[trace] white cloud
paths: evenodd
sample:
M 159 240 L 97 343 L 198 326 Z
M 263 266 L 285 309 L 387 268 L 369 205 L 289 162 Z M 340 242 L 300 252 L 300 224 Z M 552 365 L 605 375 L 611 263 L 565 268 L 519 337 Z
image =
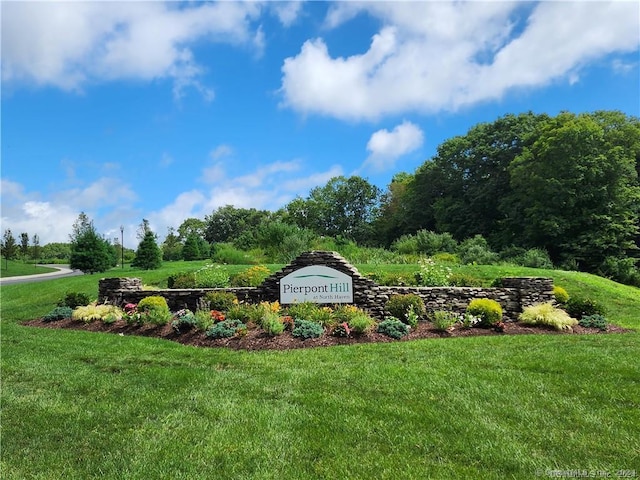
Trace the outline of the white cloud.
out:
M 300 1 L 276 1 L 269 4 L 283 26 L 288 27 L 295 23 L 302 10 L 303 3 Z
M 415 150 L 422 146 L 424 139 L 424 135 L 421 129 L 411 122 L 405 121 L 402 124 L 398 125 L 391 131 L 384 129 L 374 132 L 367 144 L 367 149 L 370 153 L 362 168 L 369 168 L 376 172 L 386 171 L 393 168 L 398 158 Z
M 2 2 L 2 80 L 12 85 L 26 81 L 38 85 L 50 85 L 67 90 L 81 90 L 87 83 L 123 79 L 132 79 L 146 81 L 159 78 L 171 78 L 174 82 L 174 95 L 179 98 L 186 87 L 195 87 L 208 100 L 213 99 L 213 91 L 199 81 L 203 69 L 196 61 L 187 45 L 202 39 L 219 42 L 251 44 L 257 36 L 250 23 L 259 16 L 261 5 L 251 2 L 228 2 L 193 4 L 186 7 L 174 3 L 146 2 Z
M 315 113 L 350 120 L 375 120 L 384 115 L 414 111 L 428 113 L 446 110 L 453 111 L 461 107 L 501 97 L 513 88 L 536 88 L 558 80 L 579 81 L 581 71 L 589 63 L 611 54 L 637 51 L 640 40 L 640 7 L 637 2 L 614 2 L 542 2 L 535 4 L 516 2 L 340 2 L 331 8 L 325 20 L 328 29 L 340 26 L 358 14 L 366 13 L 379 19 L 383 25 L 366 52 L 348 57 L 333 57 L 325 40 L 318 38 L 306 41 L 297 56 L 285 59 L 282 69 L 282 104 L 303 113 Z

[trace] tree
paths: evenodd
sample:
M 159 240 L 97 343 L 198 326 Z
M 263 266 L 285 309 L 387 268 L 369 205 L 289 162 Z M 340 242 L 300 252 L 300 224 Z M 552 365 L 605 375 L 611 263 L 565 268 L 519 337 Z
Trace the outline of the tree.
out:
M 18 246 L 14 237 L 10 229 L 6 229 L 4 233 L 2 242 L 1 247 L 2 255 L 5 259 L 6 268 L 8 268 L 8 261 L 16 258 L 18 251 Z
M 28 233 L 24 232 L 20 234 L 20 254 L 23 259 L 27 259 L 29 254 L 29 237 Z
M 206 228 L 205 231 L 205 239 L 211 244 L 222 242 L 231 242 L 249 231 L 254 232 L 264 219 L 270 218 L 271 213 L 265 210 L 239 208 L 229 205 L 219 208 L 210 215 L 205 217 Z
M 197 234 L 191 233 L 193 234 L 188 235 L 186 239 L 182 250 L 183 258 L 188 261 L 200 259 L 202 257 L 199 246 L 198 238 Z
M 46 259 L 53 261 L 62 261 L 68 263 L 70 262 L 71 250 L 71 243 L 65 243 L 53 242 L 42 246 L 41 254 L 41 258 Z
M 163 260 L 168 261 L 173 261 L 182 259 L 182 245 L 178 237 L 175 233 L 174 227 L 169 227 L 167 235 L 162 245 Z
M 380 189 L 359 176 L 348 177 L 340 176 L 330 179 L 325 186 L 312 189 L 309 196 L 306 200 L 296 199 L 286 207 L 289 216 L 294 223 L 302 228 L 310 228 L 319 235 L 340 236 L 353 240 L 363 242 L 371 240 L 372 224 L 376 216 L 380 198 Z
M 116 258 L 111 244 L 97 233 L 92 221 L 82 211 L 73 226 L 73 231 L 70 236 L 71 242 L 70 268 L 80 270 L 87 273 L 103 272 L 116 265 Z
M 35 233 L 32 238 L 32 242 L 31 255 L 35 263 L 41 258 L 42 251 L 42 247 L 40 245 L 39 236 Z
M 205 221 L 195 218 L 188 218 L 182 222 L 182 223 L 178 228 L 178 236 L 181 241 L 185 241 L 189 235 L 195 235 L 204 239 L 207 225 Z
M 633 119 L 628 121 L 636 127 L 629 129 L 624 143 L 619 137 L 619 131 L 611 126 L 622 114 L 611 113 L 611 122 L 603 122 L 607 115 L 575 114 L 564 112 L 546 123 L 541 129 L 534 143 L 523 150 L 510 167 L 512 192 L 508 203 L 512 210 L 512 228 L 523 246 L 546 248 L 554 262 L 576 261 L 581 269 L 596 272 L 607 262 L 607 258 L 624 258 L 633 251 L 638 230 L 638 216 L 640 212 L 640 196 L 635 161 L 640 151 L 640 124 Z
M 411 219 L 408 209 L 408 190 L 409 186 L 414 179 L 414 176 L 405 172 L 401 172 L 394 176 L 386 191 L 381 197 L 379 213 L 374 223 L 375 234 L 382 246 L 389 247 L 393 241 L 403 235 L 416 230 L 411 228 Z
M 151 230 L 147 220 L 144 220 L 140 227 L 139 232 L 144 232 L 144 236 L 138 246 L 135 257 L 132 263 L 132 267 L 148 270 L 160 268 L 162 264 L 162 253 L 157 245 L 156 236 Z

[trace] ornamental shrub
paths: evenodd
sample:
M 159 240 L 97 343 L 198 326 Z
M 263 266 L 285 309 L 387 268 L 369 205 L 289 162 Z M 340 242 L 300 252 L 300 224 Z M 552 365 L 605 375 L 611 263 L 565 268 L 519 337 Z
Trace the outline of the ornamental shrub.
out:
M 352 333 L 363 334 L 368 333 L 372 331 L 376 325 L 376 321 L 367 314 L 363 312 L 360 312 L 355 315 L 348 321 L 348 325 Z
M 294 322 L 294 327 L 292 331 L 292 336 L 303 339 L 316 338 L 320 337 L 324 332 L 323 327 L 319 324 L 315 322 L 307 320 L 301 319 L 296 319 Z
M 205 300 L 208 304 L 208 308 L 212 310 L 226 311 L 238 303 L 236 295 L 230 292 L 218 291 L 208 292 L 205 296 Z
M 196 281 L 195 277 L 194 272 L 179 272 L 169 276 L 167 280 L 167 287 L 170 289 L 191 289 L 196 287 Z
M 277 313 L 271 311 L 267 311 L 261 320 L 260 324 L 267 334 L 273 336 L 279 335 L 283 333 L 285 329 L 285 325 L 281 318 Z
M 315 303 L 306 301 L 306 302 L 297 303 L 288 305 L 287 309 L 287 313 L 295 319 L 302 319 L 311 320 L 315 315 L 317 311 L 320 307 Z
M 579 320 L 584 317 L 597 314 L 605 316 L 605 311 L 604 307 L 594 300 L 588 298 L 570 297 L 566 304 L 565 309 L 570 316 Z
M 563 310 L 555 307 L 550 303 L 544 303 L 525 307 L 523 311 L 519 316 L 519 319 L 522 323 L 530 325 L 544 325 L 551 326 L 557 330 L 571 330 L 571 327 L 577 325 L 578 321 L 571 317 Z
M 472 300 L 467 307 L 466 312 L 481 319 L 479 326 L 486 327 L 490 327 L 502 321 L 502 315 L 503 313 L 502 308 L 498 302 L 491 299 L 482 298 Z
M 230 286 L 230 277 L 226 270 L 220 265 L 210 264 L 201 268 L 194 273 L 195 277 L 195 284 L 196 288 L 224 288 Z
M 439 286 L 449 286 L 450 284 L 449 279 L 451 275 L 451 268 L 437 263 L 431 258 L 424 258 L 419 260 L 420 270 L 415 273 L 415 278 L 418 284 L 417 285 L 434 287 Z
M 459 319 L 458 315 L 453 312 L 449 311 L 441 310 L 435 310 L 431 316 L 432 321 L 435 329 L 441 331 L 446 331 L 456 323 Z
M 569 295 L 567 291 L 562 287 L 558 286 L 554 286 L 553 288 L 553 292 L 555 299 L 557 303 L 562 305 L 566 304 L 569 299 Z
M 180 333 L 185 330 L 189 330 L 197 325 L 197 319 L 193 312 L 187 309 L 182 309 L 175 313 L 172 320 L 171 325 L 174 330 L 178 333 Z
M 266 267 L 262 265 L 257 265 L 251 267 L 244 271 L 238 273 L 232 277 L 231 282 L 232 286 L 245 287 L 256 287 L 263 283 L 266 278 L 271 274 L 270 270 Z
M 66 319 L 72 317 L 73 309 L 68 306 L 58 306 L 48 313 L 42 317 L 42 320 L 46 322 L 56 321 Z
M 106 323 L 111 323 L 116 319 L 122 318 L 123 314 L 119 308 L 113 305 L 103 304 L 98 305 L 94 304 L 88 304 L 90 305 L 76 307 L 73 311 L 71 319 L 79 320 L 85 323 L 90 323 L 97 320 L 106 321 Z
M 57 305 L 60 307 L 70 307 L 72 310 L 79 306 L 83 306 L 88 305 L 91 301 L 88 295 L 84 293 L 80 292 L 66 292 L 65 297 L 58 301 Z
M 165 325 L 172 317 L 165 298 L 161 296 L 149 296 L 142 299 L 138 304 L 137 309 L 141 316 L 141 321 L 151 323 L 158 325 Z
M 460 273 L 450 274 L 449 281 L 450 286 L 462 287 L 482 287 L 482 281 L 478 278 L 471 275 Z
M 406 324 L 394 317 L 387 317 L 384 321 L 380 322 L 377 327 L 377 331 L 380 333 L 396 339 L 401 338 L 409 333 L 410 327 Z
M 239 331 L 246 331 L 246 325 L 240 321 L 235 319 L 228 319 L 221 322 L 215 324 L 206 331 L 206 336 L 212 338 L 229 338 L 234 336 Z
M 424 316 L 426 311 L 424 303 L 420 296 L 413 294 L 398 294 L 396 295 L 392 295 L 386 304 L 385 308 L 390 315 L 408 324 L 413 323 L 410 317 L 410 309 L 419 318 Z
M 578 321 L 579 325 L 588 328 L 597 328 L 602 331 L 606 331 L 607 329 L 608 323 L 607 319 L 603 315 L 597 314 L 589 315 L 583 317 Z

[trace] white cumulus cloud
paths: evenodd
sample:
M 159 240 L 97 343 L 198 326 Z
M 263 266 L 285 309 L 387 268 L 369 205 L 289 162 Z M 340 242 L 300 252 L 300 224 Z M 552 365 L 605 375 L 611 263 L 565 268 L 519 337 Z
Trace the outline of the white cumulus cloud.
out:
M 362 168 L 368 168 L 376 172 L 386 171 L 394 167 L 397 160 L 402 156 L 412 152 L 421 147 L 424 141 L 424 135 L 421 129 L 411 122 L 405 121 L 402 124 L 398 125 L 391 131 L 384 129 L 374 132 L 367 143 L 367 148 L 369 155 Z
M 180 97 L 186 87 L 195 87 L 207 99 L 213 99 L 213 91 L 199 81 L 203 70 L 194 57 L 188 45 L 203 39 L 219 42 L 251 44 L 257 36 L 252 23 L 260 14 L 260 4 L 251 2 L 196 3 L 186 6 L 170 2 L 2 2 L 2 80 L 11 86 L 26 82 L 40 86 L 50 85 L 67 90 L 82 90 L 87 83 L 123 79 L 131 79 L 145 81 L 161 78 L 173 79 L 175 96 Z
M 331 8 L 325 20 L 326 28 L 338 28 L 360 13 L 378 18 L 382 25 L 365 52 L 347 57 L 332 56 L 326 40 L 317 38 L 306 41 L 297 56 L 285 59 L 282 69 L 282 105 L 306 114 L 313 113 L 349 120 L 376 120 L 385 115 L 409 112 L 431 113 L 441 111 L 454 111 L 462 107 L 499 98 L 514 88 L 538 88 L 554 81 L 579 81 L 581 70 L 590 63 L 609 55 L 636 51 L 640 43 L 640 5 L 636 2 L 541 2 L 533 4 L 520 2 L 338 2 Z

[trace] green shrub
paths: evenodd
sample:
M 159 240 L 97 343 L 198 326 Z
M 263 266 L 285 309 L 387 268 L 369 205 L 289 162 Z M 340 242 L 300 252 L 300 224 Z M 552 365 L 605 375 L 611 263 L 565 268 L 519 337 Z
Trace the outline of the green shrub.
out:
M 550 303 L 544 303 L 525 307 L 523 311 L 519 316 L 519 319 L 522 323 L 530 325 L 544 325 L 551 326 L 557 330 L 571 330 L 571 327 L 577 325 L 578 321 L 571 317 L 563 310 L 555 307 Z
M 451 268 L 435 262 L 432 258 L 422 258 L 419 262 L 419 271 L 415 273 L 415 278 L 418 285 L 434 287 L 441 286 L 449 286 L 450 284 L 449 279 L 451 275 Z
M 315 303 L 306 301 L 299 303 L 291 304 L 286 307 L 287 313 L 295 319 L 301 319 L 310 320 L 316 315 L 317 311 L 320 307 Z
M 546 249 L 534 248 L 532 249 L 526 250 L 518 260 L 518 264 L 522 266 L 534 268 L 545 269 L 553 269 L 553 264 Z
M 70 307 L 72 310 L 79 306 L 84 306 L 90 304 L 91 302 L 89 295 L 81 292 L 67 292 L 64 298 L 58 301 L 57 305 L 60 307 Z
M 431 316 L 432 322 L 436 330 L 445 331 L 454 325 L 458 320 L 458 315 L 453 312 L 449 311 L 441 310 L 435 310 Z
M 225 312 L 238 303 L 236 295 L 231 292 L 219 291 L 215 291 L 213 292 L 208 292 L 205 296 L 205 301 L 209 305 L 209 309 L 214 310 L 225 311 Z
M 396 339 L 401 338 L 409 333 L 410 327 L 406 324 L 394 317 L 387 317 L 384 321 L 380 322 L 377 327 L 377 331 L 380 333 Z
M 141 321 L 151 323 L 158 325 L 165 325 L 172 317 L 165 298 L 161 296 L 155 296 L 149 296 L 142 299 L 138 304 L 137 309 L 141 316 Z
M 482 280 L 468 274 L 456 273 L 449 276 L 449 283 L 451 286 L 462 287 L 482 287 Z
M 482 298 L 472 300 L 467 307 L 466 312 L 481 319 L 479 326 L 486 327 L 494 326 L 496 324 L 502 321 L 502 308 L 498 302 L 491 299 Z
M 56 321 L 70 318 L 72 317 L 73 309 L 68 306 L 58 306 L 48 313 L 42 317 L 42 320 L 46 322 Z
M 570 297 L 566 304 L 565 309 L 570 316 L 579 320 L 584 317 L 597 314 L 605 316 L 605 311 L 604 307 L 594 300 L 588 298 Z
M 320 337 L 324 332 L 323 327 L 319 324 L 315 322 L 307 320 L 301 319 L 296 319 L 294 323 L 294 327 L 292 331 L 292 336 L 303 339 L 316 338 Z
M 410 314 L 410 309 L 419 318 L 424 316 L 426 311 L 424 303 L 420 296 L 413 294 L 397 294 L 390 297 L 385 307 L 387 312 L 392 316 L 408 324 L 413 321 Z
M 553 288 L 553 292 L 555 300 L 558 304 L 562 304 L 562 305 L 566 304 L 569 299 L 569 295 L 567 291 L 562 287 L 558 286 L 554 286 Z
M 313 311 L 311 316 L 307 319 L 315 322 L 320 324 L 324 327 L 330 328 L 334 326 L 337 322 L 334 311 L 328 306 L 320 307 Z
M 195 325 L 197 329 L 205 332 L 215 323 L 211 315 L 211 311 L 203 309 L 197 309 L 194 315 L 195 317 Z
M 167 287 L 170 289 L 191 289 L 196 287 L 196 282 L 194 272 L 179 272 L 169 276 L 167 280 Z
M 171 323 L 172 328 L 178 333 L 180 333 L 185 330 L 188 330 L 192 328 L 197 326 L 197 319 L 193 312 L 187 309 L 182 309 L 184 310 L 180 310 L 174 314 L 173 319 Z
M 274 312 L 269 311 L 261 318 L 260 324 L 267 334 L 273 336 L 279 335 L 283 333 L 285 329 L 285 325 L 281 318 L 278 314 Z
M 485 238 L 480 235 L 475 235 L 474 237 L 464 240 L 460 245 L 458 251 L 461 263 L 466 264 L 470 264 L 487 265 L 495 263 L 499 258 L 498 254 L 492 251 L 491 250 Z
M 602 331 L 606 331 L 607 329 L 608 323 L 607 319 L 603 315 L 597 314 L 589 315 L 583 317 L 578 321 L 579 325 L 588 328 L 597 328 Z
M 220 265 L 209 264 L 199 269 L 195 273 L 195 284 L 196 288 L 222 288 L 229 287 L 230 283 L 230 278 L 228 272 Z
M 252 257 L 245 252 L 237 248 L 230 244 L 222 243 L 216 243 L 211 256 L 214 262 L 219 264 L 240 265 L 246 265 L 255 263 Z
M 206 331 L 206 336 L 212 338 L 228 338 L 233 337 L 237 333 L 242 330 L 246 331 L 246 325 L 239 320 L 233 319 L 228 319 L 221 322 L 215 324 Z
M 226 315 L 228 319 L 236 319 L 246 323 L 249 322 L 259 324 L 261 319 L 267 313 L 267 308 L 261 304 L 250 304 L 240 303 L 233 306 L 227 310 Z
M 376 321 L 367 314 L 363 312 L 360 312 L 355 315 L 348 321 L 348 325 L 350 329 L 354 333 L 359 334 L 363 334 L 368 333 L 372 331 L 376 325 Z
M 267 277 L 271 274 L 270 270 L 266 267 L 261 265 L 255 265 L 244 271 L 238 273 L 232 277 L 231 282 L 232 286 L 245 287 L 256 287 L 262 284 Z

